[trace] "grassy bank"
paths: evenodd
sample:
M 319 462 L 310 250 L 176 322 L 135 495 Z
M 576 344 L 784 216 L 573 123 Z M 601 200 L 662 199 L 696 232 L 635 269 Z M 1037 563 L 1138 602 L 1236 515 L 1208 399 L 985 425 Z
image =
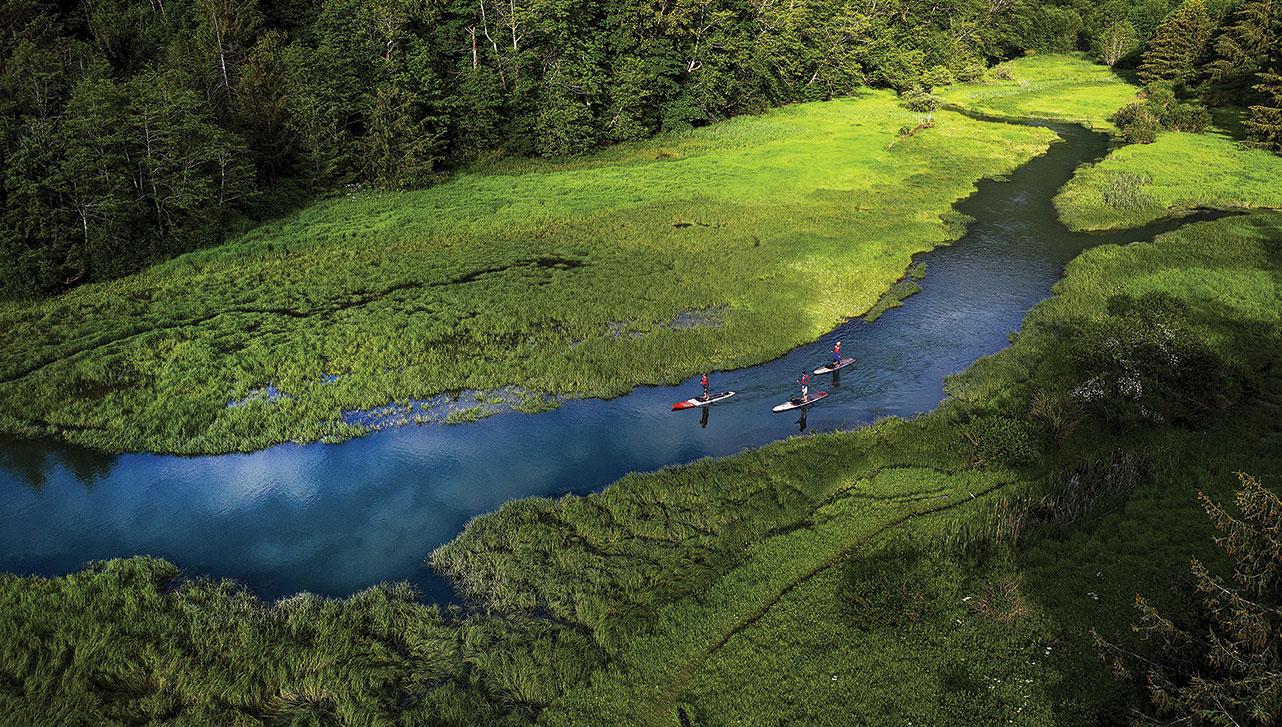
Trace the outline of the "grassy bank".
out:
M 1090 627 L 1112 638 L 1129 638 L 1136 592 L 1169 604 L 1168 578 L 1193 556 L 1218 565 L 1196 490 L 1227 500 L 1241 468 L 1277 489 L 1282 471 L 1282 323 L 1276 285 L 1282 281 L 1282 214 L 1261 212 L 1182 229 L 1150 244 L 1092 249 L 1071 265 L 1055 296 L 1033 310 L 1014 344 L 950 382 L 951 404 L 912 421 L 890 420 L 850 433 L 796 438 L 729 458 L 627 477 L 595 496 L 520 500 L 473 521 L 461 537 L 432 556 L 490 614 L 465 619 L 409 603 L 396 589 L 379 589 L 342 603 L 299 597 L 266 608 L 227 585 L 158 589 L 165 567 L 138 561 L 58 580 L 3 578 L 0 592 L 0 703 L 23 724 L 50 721 L 68 704 L 97 725 L 143 717 L 270 724 L 292 721 L 352 725 L 394 719 L 407 723 L 594 725 L 603 721 L 632 725 L 814 724 L 1122 724 L 1137 696 L 1109 678 L 1089 642 Z M 1190 280 L 1212 280 L 1234 286 L 1232 306 Z M 1113 385 L 1135 375 L 1144 394 Z
M 355 191 L 212 250 L 191 254 L 111 284 L 86 286 L 47 301 L 0 306 L 0 331 L 8 342 L 0 356 L 0 431 L 52 436 L 105 450 L 210 453 L 261 448 L 275 443 L 342 439 L 367 430 L 342 421 L 344 413 L 456 391 L 515 387 L 535 395 L 615 397 L 640 384 L 675 383 L 701 370 L 735 368 L 766 361 L 869 309 L 906 268 L 911 254 L 948 240 L 953 232 L 938 218 L 979 179 L 1009 171 L 1044 149 L 1054 135 L 1045 130 L 978 122 L 948 112 L 938 115 L 935 129 L 891 145 L 898 129 L 913 118 L 887 92 L 869 92 L 860 98 L 798 106 L 562 162 L 507 162 L 464 174 L 431 189 L 390 195 Z M 716 310 L 715 322 L 684 327 L 679 320 Z
M 1202 207 L 1225 208 L 1282 207 L 1282 157 L 1268 151 L 1243 148 L 1225 133 L 1196 134 L 1164 131 L 1153 143 L 1130 145 L 1117 149 L 1101 162 L 1079 171 L 1057 196 L 1055 203 L 1065 224 L 1076 230 L 1096 230 L 1137 226 L 1185 210 Z
M 66 578 L 48 581 L 0 575 L 0 724 L 27 727 L 38 725 L 372 725 L 522 725 L 557 693 L 556 683 L 578 682 L 599 662 L 599 652 L 584 635 L 563 626 L 523 618 L 465 617 L 417 603 L 414 591 L 406 585 L 379 586 L 340 602 L 301 594 L 267 606 L 233 583 L 201 581 L 177 584 L 177 570 L 163 561 L 136 558 L 99 564 Z M 541 657 L 541 668 L 529 660 L 532 653 Z
M 1109 118 L 1115 110 L 1134 100 L 1137 89 L 1107 67 L 1082 58 L 1059 55 L 1047 56 L 1030 56 L 1000 64 L 989 70 L 983 82 L 960 84 L 934 90 L 947 103 L 962 107 L 976 113 L 1000 117 L 1037 118 L 1077 122 L 1096 129 L 1112 129 Z

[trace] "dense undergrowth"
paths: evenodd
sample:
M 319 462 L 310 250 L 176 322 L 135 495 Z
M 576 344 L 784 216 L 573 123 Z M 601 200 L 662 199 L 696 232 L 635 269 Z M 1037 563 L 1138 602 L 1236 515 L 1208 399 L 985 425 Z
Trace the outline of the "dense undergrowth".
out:
M 953 238 L 958 232 L 939 218 L 981 178 L 1005 173 L 1045 149 L 1051 131 L 977 121 L 941 112 L 931 132 L 890 144 L 909 114 L 886 92 L 869 92 L 859 98 L 801 105 L 563 162 L 504 162 L 415 193 L 360 193 L 318 205 L 217 248 L 184 256 L 123 280 L 84 286 L 53 299 L 0 305 L 0 432 L 55 437 L 104 450 L 209 453 L 257 449 L 281 442 L 333 441 L 368 431 L 343 422 L 343 414 L 464 389 L 493 390 L 514 385 L 536 396 L 617 396 L 640 384 L 676 383 L 701 370 L 736 368 L 768 360 L 867 310 L 903 272 L 912 254 Z M 725 310 L 718 325 L 674 327 L 679 315 L 706 309 Z

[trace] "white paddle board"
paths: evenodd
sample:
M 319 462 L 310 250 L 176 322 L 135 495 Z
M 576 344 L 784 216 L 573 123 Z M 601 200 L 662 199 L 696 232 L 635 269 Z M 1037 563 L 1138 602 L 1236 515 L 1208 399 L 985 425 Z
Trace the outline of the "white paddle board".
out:
M 704 406 L 719 402 L 729 398 L 736 393 L 732 391 L 711 393 L 706 399 L 702 396 L 689 399 L 672 405 L 673 411 Z
M 842 358 L 838 364 L 834 365 L 831 362 L 814 370 L 813 373 L 816 375 L 830 373 L 845 367 L 855 362 L 855 358 Z
M 795 397 L 786 402 L 773 407 L 772 411 L 776 413 L 792 410 L 809 406 L 828 396 L 828 392 L 816 391 L 811 391 L 804 399 L 801 397 Z

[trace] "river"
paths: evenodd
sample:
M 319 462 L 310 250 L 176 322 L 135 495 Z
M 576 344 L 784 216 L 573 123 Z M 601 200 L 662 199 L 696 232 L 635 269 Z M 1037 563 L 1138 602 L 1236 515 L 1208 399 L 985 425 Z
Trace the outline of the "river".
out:
M 943 396 L 943 377 L 1003 348 L 1029 308 L 1047 296 L 1069 260 L 1093 245 L 1147 240 L 1182 223 L 1171 220 L 1148 228 L 1104 235 L 1071 233 L 1060 223 L 1050 200 L 1079 163 L 1103 157 L 1108 137 L 1074 125 L 1047 124 L 1064 139 L 1002 181 L 986 181 L 955 209 L 976 219 L 961 240 L 918 257 L 929 265 L 920 293 L 872 323 L 854 319 L 821 339 L 764 365 L 711 376 L 714 390 L 735 390 L 739 395 L 707 411 L 670 412 L 670 404 L 700 392 L 696 379 L 675 387 L 644 387 L 618 399 L 569 401 L 557 410 L 533 415 L 511 413 L 460 425 L 431 424 L 386 430 L 340 444 L 282 445 L 248 455 L 184 457 L 137 454 L 109 456 L 52 442 L 0 440 L 0 569 L 23 574 L 57 575 L 75 571 L 91 560 L 146 554 L 166 558 L 192 576 L 232 577 L 262 597 L 271 600 L 303 590 L 339 598 L 381 581 L 408 580 L 420 588 L 428 602 L 453 599 L 452 588 L 423 565 L 426 554 L 459 534 L 468 520 L 515 498 L 595 492 L 627 473 L 731 454 L 797 434 L 849 429 L 887 415 L 908 416 L 934 408 Z M 813 386 L 832 393 L 805 416 L 771 413 L 771 407 L 792 395 L 797 374 L 825 363 L 835 340 L 843 341 L 843 353 L 859 359 L 838 381 L 814 376 Z

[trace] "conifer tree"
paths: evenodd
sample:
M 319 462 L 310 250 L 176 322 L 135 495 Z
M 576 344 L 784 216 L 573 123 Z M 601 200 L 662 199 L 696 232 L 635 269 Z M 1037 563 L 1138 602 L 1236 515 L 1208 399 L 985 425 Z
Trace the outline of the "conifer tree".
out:
M 429 127 L 431 119 L 416 120 L 414 110 L 416 97 L 394 85 L 379 87 L 376 93 L 367 97 L 368 107 L 365 116 L 367 130 L 360 143 L 367 177 L 382 187 L 394 189 L 421 184 L 432 171 L 435 159 L 433 153 L 438 137 Z
M 1259 148 L 1269 149 L 1282 155 L 1282 73 L 1274 71 L 1259 74 L 1261 82 L 1254 87 L 1266 98 L 1261 103 L 1251 106 L 1249 116 L 1245 123 L 1248 130 L 1248 143 Z
M 1139 73 L 1140 80 L 1145 84 L 1157 81 L 1189 82 L 1195 77 L 1204 56 L 1214 27 L 1203 0 L 1188 0 L 1161 24 L 1144 54 Z
M 1150 705 L 1144 716 L 1146 723 L 1174 725 L 1226 725 L 1273 727 L 1282 722 L 1282 499 L 1248 475 L 1240 473 L 1241 488 L 1236 498 L 1243 517 L 1236 518 L 1204 495 L 1198 495 L 1219 536 L 1213 540 L 1236 562 L 1232 582 L 1216 575 L 1195 558 L 1192 563 L 1194 593 L 1189 596 L 1190 613 L 1180 618 L 1162 614 L 1145 599 L 1138 596 L 1136 605 L 1143 617 L 1133 630 L 1157 645 L 1155 653 L 1141 654 L 1105 640 L 1092 630 L 1096 644 L 1118 678 L 1135 682 L 1147 696 Z
M 1226 103 L 1241 103 L 1250 98 L 1253 85 L 1259 81 L 1257 75 L 1266 69 L 1270 49 L 1277 46 L 1282 35 L 1282 0 L 1250 0 L 1235 15 L 1233 24 L 1214 40 L 1215 58 L 1206 65 L 1210 83 L 1210 91 L 1215 101 Z

